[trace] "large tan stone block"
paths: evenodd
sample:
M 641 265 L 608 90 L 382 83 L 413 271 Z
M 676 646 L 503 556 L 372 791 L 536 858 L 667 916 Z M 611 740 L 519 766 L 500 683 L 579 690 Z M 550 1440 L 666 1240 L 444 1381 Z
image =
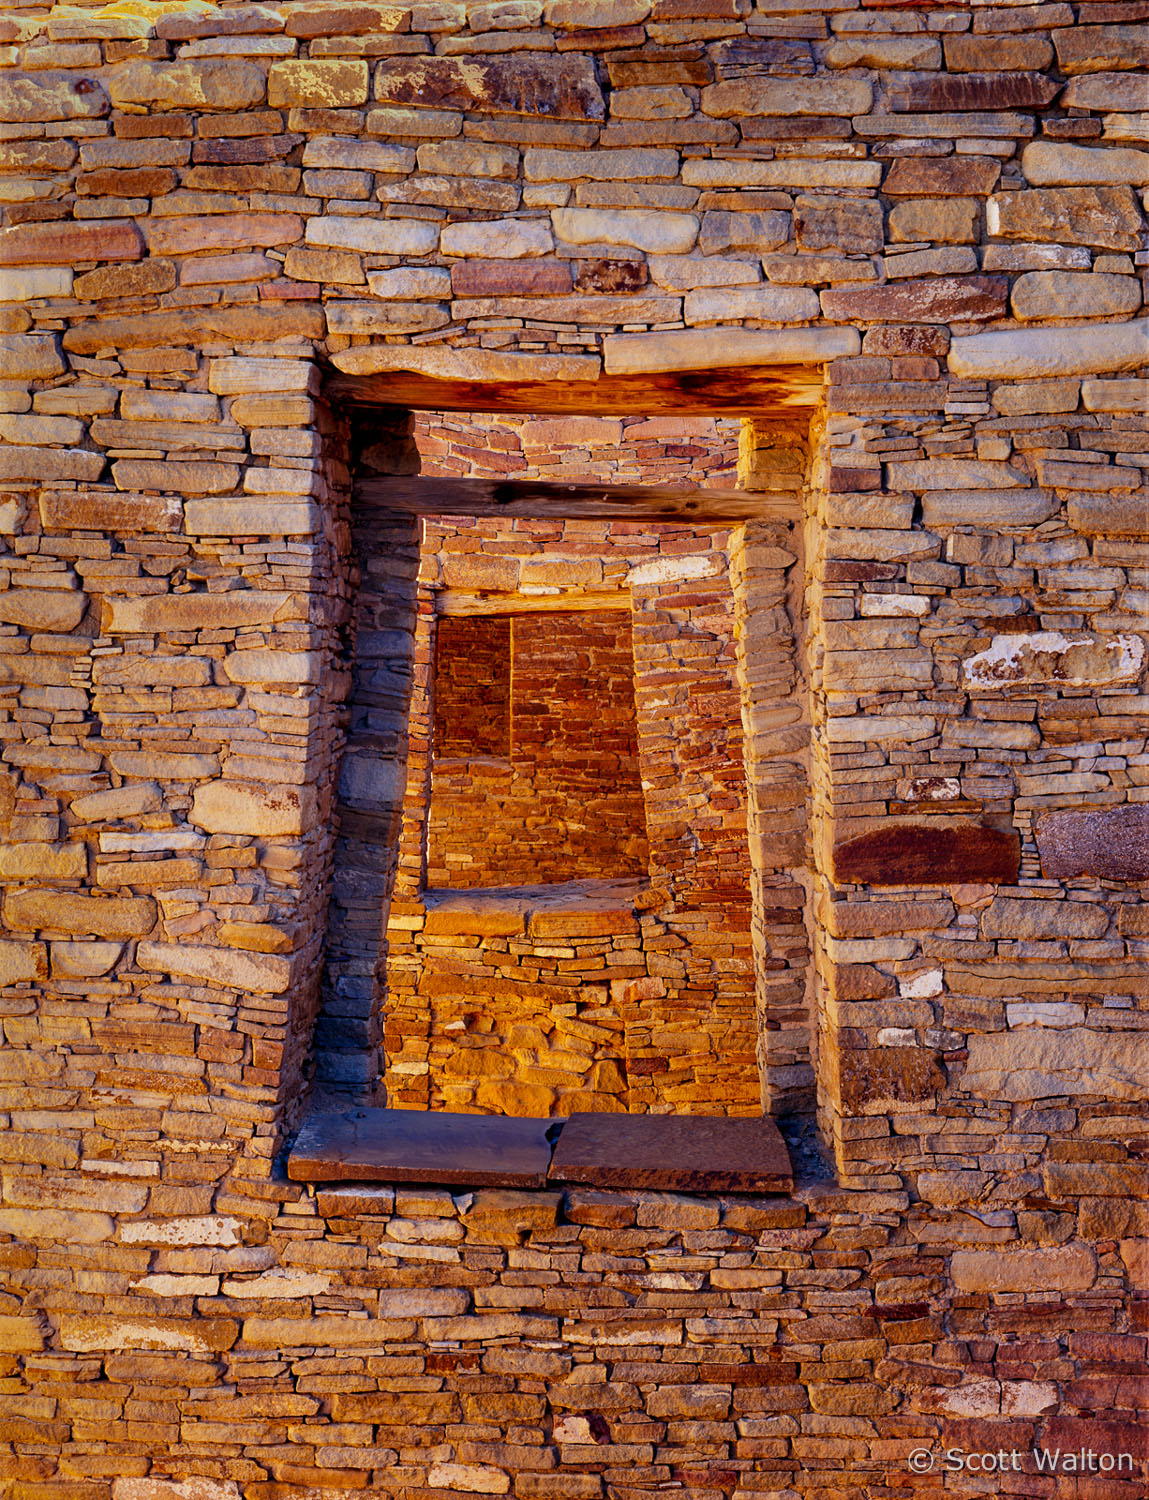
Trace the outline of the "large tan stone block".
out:
M 87 606 L 87 595 L 77 590 L 42 589 L 38 588 L 14 588 L 0 591 L 0 621 L 31 630 L 67 633 L 75 629 L 82 618 Z
M 110 1240 L 115 1230 L 115 1220 L 107 1213 L 32 1208 L 0 1207 L 0 1233 L 11 1236 L 16 1240 L 37 1244 L 44 1241 L 59 1242 L 66 1245 L 91 1245 Z
M 292 60 L 272 63 L 268 79 L 268 103 L 272 108 L 291 107 L 328 108 L 334 109 L 363 104 L 367 101 L 369 82 L 367 62 L 355 60 Z
M 276 1350 L 286 1348 L 345 1349 L 368 1348 L 382 1349 L 390 1340 L 412 1338 L 417 1330 L 415 1320 L 369 1319 L 315 1315 L 309 1318 L 246 1318 L 243 1325 L 243 1341 L 248 1348 Z
M 142 942 L 137 950 L 137 963 L 139 967 L 213 982 L 240 990 L 249 990 L 263 994 L 281 994 L 288 988 L 291 976 L 291 962 L 280 955 L 269 955 L 205 946 Z
M 250 783 L 216 780 L 197 787 L 188 820 L 210 833 L 244 834 L 267 837 L 299 834 L 313 825 L 317 814 L 317 800 L 314 788 L 263 787 Z
M 1142 305 L 1141 287 L 1136 277 L 1118 274 L 1047 271 L 1036 271 L 1023 274 L 1012 287 L 1011 305 L 1014 316 L 1024 321 L 1063 318 L 1095 318 L 1130 315 Z
M 41 380 L 65 373 L 67 366 L 61 354 L 56 336 L 40 334 L 34 335 L 6 334 L 0 336 L 0 375 L 6 380 Z
M 97 897 L 62 891 L 29 889 L 13 891 L 4 900 L 4 922 L 14 930 L 57 931 L 78 934 L 92 933 L 108 939 L 126 939 L 144 936 L 154 928 L 156 917 L 155 902 L 150 898 Z
M 699 220 L 694 214 L 642 209 L 624 210 L 614 209 L 565 208 L 553 210 L 551 217 L 556 237 L 571 244 L 602 244 L 635 248 L 657 254 L 684 254 L 692 248 L 698 236 Z
M 953 339 L 950 346 L 949 369 L 958 378 L 1022 379 L 1116 372 L 1135 370 L 1149 362 L 1149 319 L 1100 327 L 1057 328 L 992 331 Z
M 1036 1027 L 989 1035 L 970 1035 L 968 1042 L 969 1057 L 958 1087 L 977 1098 L 1016 1101 L 1063 1095 L 1097 1094 L 1110 1099 L 1143 1099 L 1149 1097 L 1149 1034 L 1121 1032 L 1066 1031 Z
M 333 355 L 332 362 L 337 368 L 351 374 L 376 374 L 394 370 L 407 371 L 447 380 L 472 380 L 482 382 L 526 382 L 556 380 L 594 380 L 602 367 L 597 356 L 522 353 L 476 348 L 457 349 L 431 346 L 377 346 L 355 349 Z
M 1022 157 L 1022 171 L 1027 181 L 1036 186 L 1095 184 L 1125 184 L 1141 187 L 1149 184 L 1149 152 L 1125 148 L 1096 149 L 1063 142 L 1040 140 L 1027 144 Z
M 101 628 L 106 634 L 144 634 L 268 624 L 278 620 L 295 617 L 292 595 L 277 591 L 246 590 L 222 594 L 178 594 L 158 596 L 104 596 Z
M 37 943 L 0 942 L 0 986 L 31 980 L 47 978 L 47 955 L 45 945 Z
M 87 850 L 84 844 L 11 843 L 0 847 L 0 878 L 13 879 L 83 879 L 87 873 Z
M 233 58 L 206 58 L 183 62 L 134 60 L 114 67 L 108 76 L 108 88 L 113 104 L 134 113 L 151 106 L 157 110 L 197 109 L 239 111 L 257 106 L 263 101 L 266 89 L 265 72 L 254 62 Z
M 963 1292 L 1000 1292 L 1023 1293 L 1033 1296 L 1045 1292 L 1079 1292 L 1090 1288 L 1096 1279 L 1097 1263 L 1094 1251 L 1086 1245 L 1076 1244 L 1057 1247 L 954 1251 L 951 1261 L 951 1276 L 957 1289 Z
M 79 1353 L 119 1350 L 167 1350 L 201 1354 L 215 1354 L 231 1348 L 239 1334 L 239 1324 L 229 1318 L 203 1318 L 121 1317 L 80 1314 L 62 1314 L 58 1321 L 59 1342 L 62 1349 Z
M 992 236 L 1010 240 L 1045 241 L 1115 250 L 1137 249 L 1142 220 L 1132 189 L 1126 186 L 1076 187 L 1032 188 L 1022 192 L 1008 192 L 995 195 L 988 200 L 986 212 L 987 231 Z
M 119 532 L 174 532 L 179 531 L 184 510 L 177 498 L 98 490 L 43 490 L 39 502 L 41 521 L 46 530 L 69 530 L 74 529 Z
M 26 72 L 10 72 L 6 75 L 3 97 L 0 101 L 0 122 L 21 124 L 78 119 L 100 119 L 109 112 L 110 105 L 108 95 L 100 81 L 72 70 L 45 70 Z
M 831 77 L 817 78 L 752 78 L 710 85 L 701 91 L 701 109 L 704 114 L 721 119 L 740 119 L 746 117 L 779 115 L 848 116 L 868 114 L 872 104 L 873 88 L 868 80 Z

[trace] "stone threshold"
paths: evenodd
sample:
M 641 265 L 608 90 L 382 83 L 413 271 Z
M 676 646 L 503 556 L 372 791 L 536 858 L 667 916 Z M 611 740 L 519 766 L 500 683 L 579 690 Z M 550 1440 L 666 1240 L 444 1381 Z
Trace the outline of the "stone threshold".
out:
M 290 1179 L 310 1183 L 350 1181 L 435 1184 L 443 1186 L 537 1188 L 553 1185 L 660 1190 L 789 1194 L 795 1186 L 788 1150 L 775 1122 L 767 1117 L 745 1117 L 579 1113 L 566 1118 L 546 1119 L 355 1107 L 346 1111 L 315 1113 L 305 1122 L 288 1156 L 287 1171 Z

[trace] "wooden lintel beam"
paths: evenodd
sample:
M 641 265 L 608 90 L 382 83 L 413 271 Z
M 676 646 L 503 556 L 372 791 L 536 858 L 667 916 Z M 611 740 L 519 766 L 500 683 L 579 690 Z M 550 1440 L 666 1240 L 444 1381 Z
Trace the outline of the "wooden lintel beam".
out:
M 599 485 L 544 481 L 403 477 L 382 477 L 359 480 L 355 488 L 356 507 L 420 515 L 500 516 L 506 517 L 620 520 L 646 519 L 697 523 L 714 522 L 734 524 L 747 519 L 801 520 L 801 500 L 796 492 L 687 489 L 656 485 Z
M 778 366 L 765 373 L 759 367 L 731 368 L 623 376 L 603 375 L 592 381 L 480 382 L 442 379 L 402 371 L 361 377 L 334 372 L 327 379 L 326 392 L 337 404 L 359 408 L 365 416 L 382 405 L 417 410 L 549 415 L 644 415 L 689 414 L 791 421 L 805 429 L 812 409 L 822 401 L 824 377 L 820 366 Z

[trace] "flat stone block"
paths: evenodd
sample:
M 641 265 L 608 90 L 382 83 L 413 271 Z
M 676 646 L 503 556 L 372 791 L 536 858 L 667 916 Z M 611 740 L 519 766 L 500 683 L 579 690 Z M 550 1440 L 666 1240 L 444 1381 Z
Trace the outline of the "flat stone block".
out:
M 833 852 L 834 881 L 885 886 L 940 885 L 978 881 L 1011 884 L 1016 881 L 1020 858 L 1018 833 L 981 825 L 931 827 L 905 823 L 894 823 L 835 845 Z
M 456 1113 L 366 1108 L 315 1115 L 304 1124 L 288 1160 L 288 1174 L 293 1180 L 423 1182 L 470 1186 L 542 1187 L 546 1182 L 552 1147 L 547 1133 L 556 1123 L 545 1119 L 513 1118 Z
M 548 1175 L 548 1181 L 579 1183 L 600 1187 L 784 1193 L 792 1190 L 793 1178 L 788 1152 L 777 1126 L 768 1117 L 736 1118 L 702 1116 L 634 1115 L 582 1113 L 573 1115 L 563 1128 Z

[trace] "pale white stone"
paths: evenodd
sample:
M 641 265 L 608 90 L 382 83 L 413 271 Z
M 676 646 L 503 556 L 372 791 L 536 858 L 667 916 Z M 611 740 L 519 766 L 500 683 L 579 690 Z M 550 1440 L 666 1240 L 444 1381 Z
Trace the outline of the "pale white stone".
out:
M 729 367 L 824 363 L 835 358 L 859 354 L 862 338 L 856 329 L 779 329 L 743 330 L 726 328 L 612 335 L 604 340 L 604 360 L 606 373 L 617 374 Z
M 189 819 L 209 833 L 243 834 L 263 837 L 297 835 L 314 822 L 317 806 L 314 788 L 282 786 L 266 787 L 246 782 L 218 779 L 198 786 L 194 794 Z
M 724 561 L 717 556 L 671 556 L 640 564 L 629 571 L 628 578 L 631 585 L 638 586 L 717 576 L 725 572 Z
M 947 363 L 951 373 L 959 378 L 1024 378 L 1131 371 L 1149 363 L 1149 320 L 1141 319 L 1132 322 L 1095 327 L 1051 328 L 992 331 L 952 339 Z
M 184 507 L 184 529 L 191 536 L 305 536 L 317 534 L 322 528 L 322 511 L 318 505 L 304 501 L 243 501 L 210 499 L 186 501 Z
M 556 238 L 571 244 L 594 244 L 622 245 L 660 254 L 683 254 L 689 251 L 698 239 L 699 219 L 692 214 L 651 210 L 573 209 L 553 209 L 551 216 Z
M 444 299 L 449 297 L 451 287 L 450 272 L 444 267 L 402 267 L 394 269 L 369 273 L 367 277 L 368 285 L 373 295 L 383 298 L 429 298 Z
M 923 999 L 935 997 L 942 992 L 944 985 L 943 971 L 939 968 L 933 968 L 899 979 L 899 994 L 904 999 Z
M 457 223 L 443 226 L 440 249 L 445 256 L 505 259 L 531 258 L 547 255 L 554 250 L 554 242 L 549 226 L 542 220 L 503 219 L 498 221 Z
M 241 1243 L 241 1222 L 235 1218 L 217 1215 L 167 1219 L 155 1219 L 122 1223 L 119 1229 L 119 1238 L 124 1243 L 137 1243 L 176 1246 L 235 1246 Z
M 13 302 L 52 297 L 69 297 L 72 291 L 73 273 L 70 268 L 56 267 L 7 267 L 0 274 L 0 300 Z
M 895 594 L 864 594 L 861 599 L 861 617 L 906 616 L 922 617 L 930 613 L 931 602 L 928 596 Z
M 147 832 L 137 832 L 123 833 L 107 832 L 99 834 L 98 839 L 101 852 L 167 852 L 202 848 L 206 841 L 205 835 L 185 827 Z
M 684 303 L 684 318 L 688 324 L 751 319 L 772 322 L 798 322 L 818 318 L 819 300 L 817 294 L 808 288 L 768 286 L 749 289 L 705 290 L 688 293 Z
M 1138 634 L 1121 634 L 1106 638 L 1083 632 L 1040 631 L 1028 633 L 995 635 L 990 646 L 962 662 L 965 685 L 976 688 L 995 688 L 1007 685 L 1055 683 L 1073 686 L 1108 685 L 1139 680 L 1146 658 L 1145 640 Z
M 408 219 L 380 219 L 369 217 L 330 215 L 308 219 L 305 230 L 305 243 L 325 247 L 349 249 L 368 253 L 390 255 L 423 255 L 435 250 L 439 237 L 438 226 L 424 221 Z
M 1021 1381 L 1007 1381 L 1001 1383 L 1001 1415 L 1006 1416 L 1024 1417 L 1045 1415 L 1056 1410 L 1059 1397 L 1059 1388 L 1053 1382 Z
M 1027 1026 L 1066 1027 L 1081 1025 L 1085 1019 L 1085 1010 L 1083 1006 L 1067 1002 L 1041 1001 L 1018 1001 L 1005 1004 L 1007 1024 L 1012 1028 Z
M 916 1034 L 912 1029 L 895 1027 L 883 1027 L 878 1030 L 876 1037 L 877 1045 L 882 1046 L 909 1046 L 916 1045 Z
M 826 934 L 825 940 L 827 956 L 831 962 L 842 964 L 888 962 L 895 962 L 911 958 L 915 952 L 916 944 L 912 939 L 892 937 L 853 939 L 841 939 Z
M 1032 185 L 1124 184 L 1142 186 L 1149 184 L 1149 152 L 1120 148 L 1097 149 L 1063 142 L 1040 140 L 1031 142 L 1025 147 L 1022 157 L 1022 173 Z

